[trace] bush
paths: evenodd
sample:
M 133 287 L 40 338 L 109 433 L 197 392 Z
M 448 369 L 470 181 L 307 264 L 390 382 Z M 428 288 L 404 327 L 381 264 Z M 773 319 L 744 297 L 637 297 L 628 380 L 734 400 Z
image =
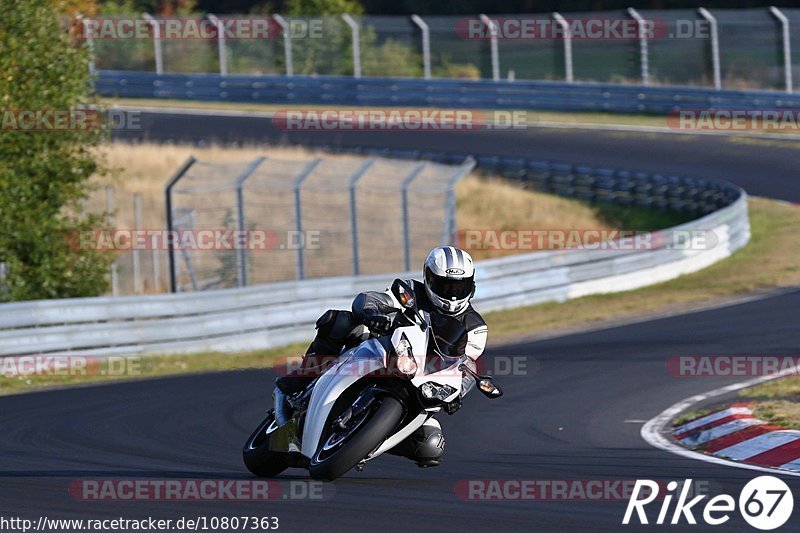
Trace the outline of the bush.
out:
M 40 126 L 37 131 L 26 131 L 5 122 L 0 137 L 0 240 L 0 261 L 3 273 L 0 300 L 17 300 L 99 295 L 107 289 L 106 271 L 109 257 L 96 251 L 82 251 L 73 245 L 75 232 L 91 229 L 101 222 L 95 217 L 82 215 L 80 203 L 87 195 L 87 179 L 99 169 L 91 152 L 104 136 L 101 127 L 60 129 L 56 126 Z M 67 16 L 56 11 L 50 0 L 0 0 L 4 16 L 0 26 L 0 96 L 3 118 L 7 120 L 18 111 L 44 112 L 48 111 L 69 112 L 94 102 L 86 95 L 89 79 L 87 50 L 71 34 Z

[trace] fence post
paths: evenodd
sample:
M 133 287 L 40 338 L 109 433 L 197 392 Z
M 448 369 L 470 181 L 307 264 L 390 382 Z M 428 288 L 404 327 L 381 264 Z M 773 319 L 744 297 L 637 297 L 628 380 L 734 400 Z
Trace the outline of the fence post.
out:
M 132 247 L 132 261 L 134 288 L 134 294 L 140 294 L 143 292 L 143 288 L 141 268 L 141 255 L 140 250 L 136 247 Z M 134 231 L 137 232 L 141 229 L 142 220 L 141 203 L 141 193 L 134 193 Z
M 353 74 L 354 78 L 361 78 L 361 64 L 360 41 L 360 33 L 358 23 L 348 14 L 341 15 L 343 19 L 351 29 L 352 35 L 353 68 Z
M 647 23 L 643 17 L 639 14 L 637 10 L 631 7 L 627 9 L 629 14 L 637 23 L 640 49 L 640 60 L 642 84 L 645 86 L 649 86 L 649 45 L 648 41 L 649 37 L 647 33 Z
M 356 202 L 356 187 L 359 180 L 375 162 L 375 158 L 367 158 L 349 178 L 350 212 L 351 237 L 352 247 L 353 272 L 355 276 L 360 274 L 359 248 L 358 233 L 357 211 Z
M 716 19 L 707 9 L 700 7 L 698 10 L 699 14 L 710 24 L 710 32 L 714 85 L 716 90 L 721 90 L 722 86 L 721 79 L 721 73 L 719 49 L 718 25 Z
M 153 29 L 153 38 L 155 58 L 156 72 L 158 75 L 163 74 L 163 59 L 161 41 L 160 25 L 156 19 L 148 13 L 143 13 L 143 17 L 150 24 Z
M 430 79 L 431 77 L 430 45 L 429 32 L 429 26 L 425 23 L 423 19 L 416 14 L 411 14 L 411 20 L 421 29 L 422 41 L 423 67 L 424 79 Z
M 486 14 L 480 14 L 480 20 L 486 25 L 490 38 L 490 49 L 492 68 L 492 77 L 493 81 L 499 81 L 499 56 L 497 38 L 497 26 Z
M 85 19 L 81 13 L 76 16 L 81 23 L 85 41 L 89 52 L 89 60 L 88 64 L 89 68 L 89 73 L 92 74 L 95 72 L 95 59 L 94 36 L 89 27 L 89 20 Z
M 565 64 L 565 77 L 567 82 L 571 83 L 574 81 L 573 70 L 572 47 L 572 37 L 569 24 L 565 18 L 558 12 L 554 12 L 553 15 L 554 20 L 559 24 L 562 29 L 563 33 Z
M 245 223 L 244 203 L 243 190 L 244 182 L 250 177 L 267 157 L 258 157 L 249 164 L 237 178 L 236 183 L 237 211 L 237 227 L 241 235 L 245 235 L 246 228 Z M 247 261 L 247 246 L 240 246 L 237 250 L 237 266 L 238 268 L 237 277 L 238 287 L 248 286 L 247 274 L 248 276 Z M 237 239 L 241 244 L 241 240 Z
M 792 58 L 791 53 L 790 26 L 789 20 L 777 7 L 773 6 L 769 10 L 781 24 L 782 28 L 782 42 L 783 48 L 784 70 L 785 88 L 786 92 L 791 94 L 793 90 Z
M 317 157 L 306 166 L 301 173 L 296 176 L 293 183 L 295 200 L 295 226 L 298 238 L 302 238 L 302 230 L 303 232 L 302 219 L 301 187 L 304 180 L 311 174 L 318 164 L 322 161 L 322 157 Z M 300 280 L 304 279 L 304 242 L 297 246 L 296 269 L 296 278 Z
M 218 17 L 211 13 L 207 13 L 207 19 L 215 25 L 217 30 L 217 39 L 219 62 L 220 76 L 227 76 L 228 72 L 227 65 L 226 46 L 223 22 Z
M 448 182 L 447 186 L 445 211 L 445 224 L 443 230 L 441 245 L 457 245 L 455 236 L 456 230 L 456 198 L 455 189 L 458 182 L 467 174 L 473 170 L 476 165 L 475 159 L 470 155 L 464 161 L 460 167 L 453 175 Z
M 106 195 L 106 209 L 107 221 L 109 228 L 113 229 L 114 223 L 114 188 L 108 184 L 105 189 Z M 112 296 L 119 296 L 118 276 L 116 259 L 114 260 L 109 267 L 109 272 L 112 288 Z
M 274 14 L 273 18 L 281 27 L 284 40 L 284 48 L 286 68 L 286 75 L 290 77 L 294 75 L 293 68 L 293 60 L 290 28 L 288 23 L 280 14 Z
M 401 203 L 403 222 L 404 263 L 404 270 L 409 272 L 410 268 L 410 226 L 408 208 L 408 189 L 413 181 L 422 171 L 427 166 L 427 162 L 423 162 L 416 165 L 412 171 L 404 178 L 401 184 Z
M 165 204 L 166 224 L 168 236 L 172 236 L 173 226 L 171 192 L 173 187 L 177 183 L 196 161 L 194 157 L 190 156 L 173 175 L 168 181 L 165 187 Z M 176 264 L 174 254 L 174 243 L 172 239 L 168 237 L 167 242 L 168 263 L 169 269 L 170 292 L 177 292 L 176 275 Z

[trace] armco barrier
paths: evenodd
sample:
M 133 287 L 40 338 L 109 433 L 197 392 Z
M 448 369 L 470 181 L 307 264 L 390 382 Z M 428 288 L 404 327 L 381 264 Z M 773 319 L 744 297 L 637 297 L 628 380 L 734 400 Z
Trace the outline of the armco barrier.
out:
M 476 109 L 528 109 L 653 114 L 666 114 L 679 110 L 723 109 L 730 110 L 795 110 L 800 108 L 800 95 L 766 91 L 717 90 L 700 88 L 668 86 L 652 87 L 594 83 L 572 83 L 545 81 L 499 81 L 451 79 L 377 78 L 355 78 L 340 76 L 255 76 L 203 74 L 158 74 L 147 72 L 117 71 L 100 71 L 95 82 L 95 90 L 100 96 L 259 103 L 283 105 L 314 104 L 329 106 L 392 106 Z
M 115 298 L 108 297 L 21 302 L 0 305 L 0 356 L 46 353 L 94 355 L 98 356 L 177 352 L 232 351 L 272 347 L 311 339 L 315 319 L 328 307 L 347 308 L 356 292 L 385 288 L 395 276 L 418 276 L 417 271 L 400 274 L 303 280 L 215 291 Z M 483 165 L 503 169 L 532 186 L 590 199 L 677 208 L 706 215 L 673 229 L 714 231 L 718 242 L 708 249 L 596 250 L 566 250 L 537 252 L 478 262 L 476 305 L 482 312 L 552 301 L 561 301 L 586 295 L 622 291 L 668 280 L 703 268 L 726 257 L 747 243 L 750 236 L 746 193 L 726 182 L 661 176 L 530 161 L 507 161 L 486 159 Z

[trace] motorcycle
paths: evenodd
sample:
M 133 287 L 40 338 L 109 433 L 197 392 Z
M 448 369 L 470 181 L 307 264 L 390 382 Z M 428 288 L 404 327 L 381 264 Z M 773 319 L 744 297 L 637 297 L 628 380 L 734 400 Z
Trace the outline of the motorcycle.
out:
M 393 318 L 390 335 L 369 339 L 341 354 L 330 368 L 301 391 L 285 398 L 286 402 L 276 402 L 276 406 L 246 441 L 243 452 L 244 463 L 258 477 L 275 477 L 289 467 L 306 468 L 314 479 L 335 480 L 353 468 L 362 471 L 366 463 L 375 459 L 399 444 L 461 394 L 462 377 L 467 375 L 476 381 L 477 389 L 490 399 L 499 398 L 504 393 L 492 377 L 477 374 L 466 364 L 466 357 L 450 357 L 441 350 L 431 324 L 430 315 L 418 309 L 412 287 L 400 279 L 394 281 L 390 291 L 398 309 Z M 292 409 L 290 415 L 284 408 L 286 404 Z

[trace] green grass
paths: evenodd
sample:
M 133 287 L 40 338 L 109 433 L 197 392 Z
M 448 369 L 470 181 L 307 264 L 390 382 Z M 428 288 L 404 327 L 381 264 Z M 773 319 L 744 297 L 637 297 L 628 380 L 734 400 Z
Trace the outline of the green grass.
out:
M 677 417 L 673 421 L 672 426 L 675 427 L 685 424 L 694 420 L 705 416 L 715 411 L 717 409 L 709 408 L 705 408 L 703 409 L 698 409 L 686 412 Z

